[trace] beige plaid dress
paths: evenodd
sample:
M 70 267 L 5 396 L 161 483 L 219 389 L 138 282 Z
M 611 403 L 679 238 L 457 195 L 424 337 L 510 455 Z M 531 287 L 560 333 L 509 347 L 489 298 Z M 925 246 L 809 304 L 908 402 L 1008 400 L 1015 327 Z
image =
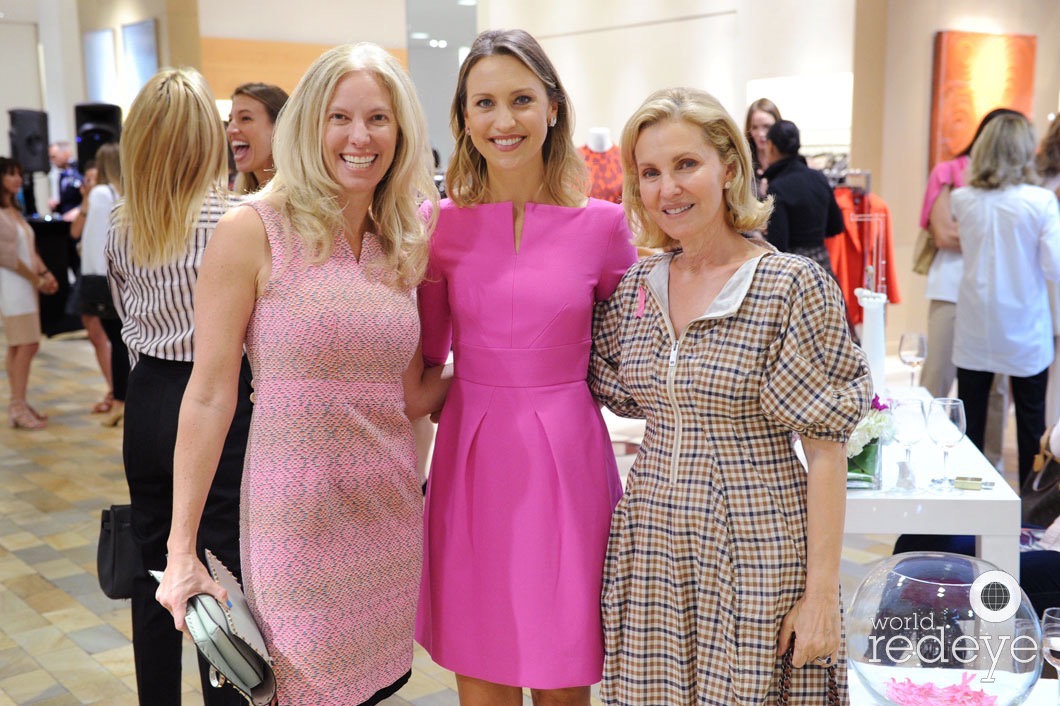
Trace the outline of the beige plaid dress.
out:
M 844 442 L 869 405 L 873 389 L 865 357 L 849 338 L 841 292 L 823 269 L 797 255 L 770 253 L 746 262 L 732 277 L 704 315 L 692 322 L 676 341 L 666 312 L 670 253 L 647 258 L 631 268 L 610 300 L 597 306 L 589 381 L 593 392 L 619 415 L 646 418 L 646 431 L 624 495 L 614 513 L 604 571 L 602 606 L 606 649 L 602 696 L 606 704 L 640 706 L 774 704 L 781 661 L 775 657 L 780 621 L 804 591 L 806 568 L 807 475 L 792 449 L 792 431 L 807 437 Z M 825 704 L 826 670 L 811 666 L 794 671 L 790 704 Z M 847 703 L 845 655 L 841 647 L 839 676 L 842 699 Z

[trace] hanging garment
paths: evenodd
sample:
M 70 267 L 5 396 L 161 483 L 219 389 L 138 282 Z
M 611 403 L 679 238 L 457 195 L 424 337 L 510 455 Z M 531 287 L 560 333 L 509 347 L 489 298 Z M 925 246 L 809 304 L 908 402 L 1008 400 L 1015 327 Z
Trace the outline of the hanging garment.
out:
M 596 152 L 583 145 L 578 148 L 589 170 L 591 178 L 591 197 L 616 203 L 621 203 L 622 199 L 623 175 L 619 146 L 614 145 L 605 152 Z
M 852 324 L 861 324 L 864 315 L 853 290 L 863 286 L 865 265 L 864 258 L 863 227 L 852 219 L 853 215 L 883 214 L 884 220 L 882 249 L 886 262 L 885 272 L 888 299 L 889 303 L 899 303 L 900 299 L 893 247 L 892 227 L 889 209 L 885 201 L 876 194 L 845 186 L 838 186 L 833 193 L 843 215 L 845 231 L 836 237 L 825 239 L 825 246 L 828 250 L 832 261 L 832 265 L 848 308 L 848 318 Z

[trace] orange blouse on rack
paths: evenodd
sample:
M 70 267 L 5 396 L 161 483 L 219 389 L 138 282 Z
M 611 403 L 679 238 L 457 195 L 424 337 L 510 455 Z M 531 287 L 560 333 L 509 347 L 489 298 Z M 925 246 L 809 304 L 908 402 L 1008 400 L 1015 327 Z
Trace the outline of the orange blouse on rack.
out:
M 853 291 L 857 288 L 863 286 L 865 265 L 862 229 L 850 216 L 870 214 L 882 214 L 884 221 L 882 250 L 886 261 L 884 270 L 889 303 L 900 303 L 893 249 L 892 227 L 889 209 L 885 201 L 877 195 L 841 185 L 833 191 L 843 216 L 845 230 L 837 236 L 825 239 L 825 244 L 830 256 L 832 265 L 848 308 L 848 318 L 853 325 L 863 321 L 863 311 Z

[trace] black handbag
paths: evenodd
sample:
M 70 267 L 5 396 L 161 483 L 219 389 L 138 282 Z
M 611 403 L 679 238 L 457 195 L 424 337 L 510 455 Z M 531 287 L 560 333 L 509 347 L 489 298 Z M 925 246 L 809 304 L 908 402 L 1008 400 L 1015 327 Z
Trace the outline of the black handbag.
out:
M 1039 452 L 1033 459 L 1033 472 L 1028 476 L 1020 490 L 1022 522 L 1023 526 L 1049 527 L 1060 515 L 1060 462 L 1049 447 L 1049 439 L 1053 428 L 1048 428 L 1042 438 Z
M 119 318 L 113 303 L 112 296 L 107 276 L 103 275 L 95 275 L 83 274 L 80 279 L 80 297 L 81 313 L 96 316 L 102 319 L 115 319 Z
M 105 595 L 113 599 L 127 599 L 132 597 L 134 580 L 140 576 L 146 576 L 143 566 L 140 548 L 133 536 L 131 517 L 131 505 L 114 505 L 102 511 L 99 541 L 97 551 L 97 570 L 100 587 Z

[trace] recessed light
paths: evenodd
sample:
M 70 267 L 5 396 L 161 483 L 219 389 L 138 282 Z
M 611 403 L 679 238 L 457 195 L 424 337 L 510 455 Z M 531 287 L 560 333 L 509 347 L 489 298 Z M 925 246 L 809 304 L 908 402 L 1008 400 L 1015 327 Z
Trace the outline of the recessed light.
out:
M 409 36 L 412 39 L 421 40 L 429 38 L 429 33 L 420 31 L 415 32 L 411 32 Z
M 437 45 L 438 48 L 446 48 L 447 46 L 447 41 L 445 40 L 438 40 Z
M 433 48 L 438 46 L 438 40 L 432 39 L 429 42 L 429 46 Z

